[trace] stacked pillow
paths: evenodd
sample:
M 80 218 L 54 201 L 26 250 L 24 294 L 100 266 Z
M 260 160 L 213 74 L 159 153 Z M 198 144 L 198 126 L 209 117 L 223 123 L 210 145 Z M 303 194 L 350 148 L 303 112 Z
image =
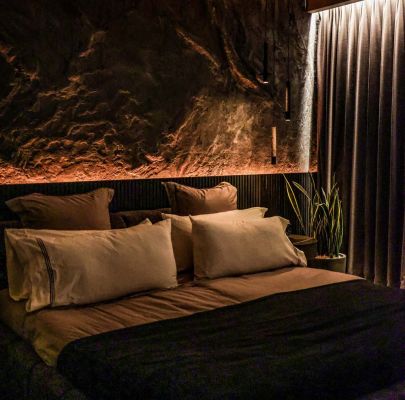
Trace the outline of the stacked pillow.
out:
M 34 194 L 10 200 L 6 203 L 12 210 L 18 214 L 25 229 L 6 229 L 5 234 L 9 288 L 10 296 L 15 300 L 26 300 L 26 311 L 32 311 L 48 306 L 52 307 L 73 304 L 84 304 L 107 300 L 145 290 L 169 288 L 177 285 L 176 268 L 171 241 L 171 221 L 163 221 L 154 225 L 148 220 L 129 228 L 111 230 L 109 208 L 109 204 L 115 192 L 111 189 L 102 188 L 92 192 L 73 196 L 48 196 L 40 194 Z
M 172 224 L 172 239 L 174 254 L 178 271 L 179 273 L 193 269 L 193 251 L 192 228 L 192 219 L 188 216 L 182 216 L 171 214 L 167 214 L 163 213 L 162 216 L 165 220 L 171 220 Z M 256 207 L 248 209 L 228 211 L 211 214 L 204 214 L 192 217 L 194 220 L 201 221 L 216 221 L 220 222 L 233 221 L 243 221 L 259 219 L 263 218 L 267 208 Z
M 26 300 L 26 311 L 33 311 L 49 306 L 53 307 L 74 304 L 85 304 L 108 300 L 146 290 L 171 288 L 177 285 L 177 273 L 194 269 L 194 274 L 197 279 L 237 275 L 256 272 L 293 265 L 306 265 L 305 255 L 293 246 L 285 234 L 288 221 L 280 217 L 264 218 L 267 208 L 255 207 L 243 210 L 236 209 L 237 199 L 235 187 L 225 182 L 209 189 L 196 189 L 167 181 L 166 188 L 174 214 L 162 213 L 163 221 L 152 224 L 148 219 L 140 223 L 139 216 L 132 222 L 138 224 L 128 228 L 111 230 L 108 207 L 114 193 L 113 189 L 100 189 L 86 194 L 69 196 L 48 196 L 37 194 L 22 197 L 8 201 L 7 205 L 20 216 L 24 229 L 6 229 L 7 265 L 10 295 L 15 301 Z M 153 215 L 153 220 L 158 221 L 160 217 Z
M 208 214 L 234 210 L 237 210 L 237 188 L 227 182 L 222 182 L 213 188 L 205 189 L 198 189 L 172 182 L 164 182 L 163 185 L 165 187 L 172 211 L 173 214 L 186 216 L 191 215 Z
M 229 221 L 207 220 L 192 217 L 192 233 L 194 264 L 194 273 L 197 278 L 214 278 L 260 272 L 292 265 L 306 266 L 306 259 L 304 253 L 294 247 L 286 235 L 285 230 L 289 222 L 281 217 L 275 217 L 249 220 L 237 220 Z
M 97 231 L 85 231 L 19 230 L 8 230 L 6 236 L 9 256 L 16 274 L 10 274 L 9 288 L 11 297 L 16 300 L 27 299 L 26 310 L 33 311 L 49 306 L 53 307 L 74 304 L 87 304 L 111 299 L 137 292 L 154 289 L 171 288 L 177 286 L 176 269 L 170 235 L 170 221 L 162 221 L 153 225 L 149 221 L 145 223 L 124 229 Z M 24 270 L 17 270 L 16 266 L 22 266 Z
M 237 210 L 237 189 L 227 182 L 223 182 L 213 188 L 207 189 L 197 189 L 171 182 L 164 183 L 172 210 L 172 214 L 162 214 L 164 220 L 170 219 L 172 223 L 172 242 L 178 272 L 194 269 L 195 278 L 210 278 L 256 272 L 291 265 L 307 265 L 304 253 L 294 247 L 284 232 L 290 222 L 280 217 L 264 218 L 267 208 L 256 207 L 243 210 Z
M 101 188 L 88 193 L 64 196 L 51 196 L 35 193 L 6 201 L 7 206 L 20 217 L 23 227 L 32 229 L 81 230 L 100 230 L 111 229 L 109 210 L 109 206 L 114 194 L 114 190 L 109 188 Z

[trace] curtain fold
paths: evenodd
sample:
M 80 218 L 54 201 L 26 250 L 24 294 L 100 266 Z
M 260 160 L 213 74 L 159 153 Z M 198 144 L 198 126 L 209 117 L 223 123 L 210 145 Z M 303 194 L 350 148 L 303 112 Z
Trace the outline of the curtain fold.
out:
M 340 186 L 344 209 L 345 234 L 344 249 L 348 257 L 348 272 L 364 277 L 376 283 L 398 287 L 405 274 L 405 220 L 404 216 L 405 186 L 404 160 L 405 156 L 405 41 L 404 36 L 405 0 L 366 0 L 362 2 L 319 13 L 317 60 L 318 102 L 317 118 L 319 159 L 319 173 L 322 186 L 329 188 L 334 173 Z

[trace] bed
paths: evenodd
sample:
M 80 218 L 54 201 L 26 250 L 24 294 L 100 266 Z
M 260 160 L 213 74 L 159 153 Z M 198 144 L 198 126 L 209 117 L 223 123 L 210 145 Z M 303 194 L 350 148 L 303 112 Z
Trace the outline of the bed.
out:
M 325 399 L 399 399 L 405 397 L 405 291 L 375 286 L 358 277 L 311 268 L 289 266 L 268 271 L 195 281 L 190 273 L 179 274 L 179 286 L 173 289 L 155 290 L 88 305 L 39 310 L 33 313 L 26 313 L 24 302 L 11 301 L 6 286 L 0 290 L 0 352 L 2 362 L 0 369 L 0 384 L 8 399 L 133 399 L 137 398 L 242 399 L 248 398 Z M 114 228 L 137 224 L 146 217 L 156 223 L 162 210 L 111 213 L 111 221 Z M 2 222 L 2 227 L 19 227 L 18 221 Z

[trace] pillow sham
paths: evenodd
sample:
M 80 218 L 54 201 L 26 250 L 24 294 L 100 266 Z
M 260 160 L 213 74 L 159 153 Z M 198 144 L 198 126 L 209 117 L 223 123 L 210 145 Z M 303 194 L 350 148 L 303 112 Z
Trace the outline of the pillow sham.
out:
M 304 253 L 294 247 L 286 235 L 285 230 L 289 222 L 281 217 L 274 217 L 244 221 L 221 222 L 212 220 L 200 220 L 191 216 L 194 263 L 194 273 L 197 278 L 213 278 L 252 273 L 288 266 L 293 265 L 306 266 L 306 259 Z
M 164 187 L 165 187 L 173 214 L 186 216 L 187 215 L 195 215 L 215 213 L 234 210 L 237 209 L 237 188 L 227 182 L 222 182 L 213 188 L 203 189 L 199 189 L 183 185 L 173 182 L 163 182 Z
M 146 290 L 169 288 L 177 286 L 176 267 L 170 237 L 171 221 L 163 221 L 153 225 L 145 224 L 123 229 L 104 231 L 81 232 L 75 237 L 70 231 L 64 236 L 60 230 L 55 237 L 32 234 L 21 239 L 20 248 L 24 250 L 19 253 L 20 260 L 26 267 L 31 290 L 25 309 L 29 312 L 49 306 L 53 307 L 77 304 L 85 304 L 108 300 Z
M 83 234 L 88 235 L 92 233 L 92 230 L 69 231 L 57 230 L 14 229 L 5 229 L 4 236 L 5 242 L 7 275 L 9 292 L 10 297 L 16 301 L 25 300 L 29 298 L 31 291 L 31 284 L 28 275 L 26 266 L 29 261 L 30 254 L 26 254 L 26 240 L 31 238 L 45 240 L 52 240 L 53 238 L 78 237 Z M 150 219 L 145 219 L 140 225 L 145 224 L 152 225 Z
M 192 223 L 189 216 L 182 216 L 162 213 L 163 219 L 170 219 L 172 222 L 172 228 L 171 235 L 175 259 L 178 272 L 181 272 L 189 270 L 193 268 L 193 255 L 192 232 Z M 253 207 L 248 209 L 228 211 L 220 213 L 208 214 L 192 217 L 199 221 L 209 220 L 226 221 L 246 220 L 263 218 L 268 208 L 258 207 Z
M 51 196 L 38 193 L 31 194 L 6 201 L 7 206 L 20 217 L 23 227 L 35 229 L 90 230 L 102 230 L 111 229 L 109 210 L 109 206 L 114 194 L 114 190 L 109 188 L 101 188 L 88 193 L 64 196 Z

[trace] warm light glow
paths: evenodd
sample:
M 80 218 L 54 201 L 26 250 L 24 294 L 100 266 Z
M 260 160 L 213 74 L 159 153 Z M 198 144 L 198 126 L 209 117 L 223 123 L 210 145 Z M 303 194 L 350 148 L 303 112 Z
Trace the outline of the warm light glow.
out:
M 60 162 L 61 158 L 55 158 L 55 162 L 47 164 L 47 169 L 39 169 L 19 167 L 0 160 L 0 184 L 10 183 L 59 182 L 129 179 L 165 178 L 204 176 L 270 174 L 301 172 L 308 172 L 301 169 L 294 160 L 289 160 L 288 147 L 283 144 L 281 131 L 277 132 L 277 164 L 272 163 L 272 141 L 270 125 L 265 135 L 256 129 L 262 122 L 262 115 L 269 112 L 269 104 L 250 102 L 242 95 L 236 96 L 216 97 L 201 96 L 196 102 L 177 129 L 168 134 L 166 142 L 161 144 L 156 153 L 149 153 L 144 156 L 147 161 L 141 165 L 134 167 L 124 160 L 105 160 L 98 162 L 89 155 L 86 164 L 77 163 L 67 166 Z M 165 158 L 161 154 L 169 154 L 171 158 Z M 204 118 L 200 118 L 203 111 Z
M 285 111 L 287 114 L 290 110 L 289 109 L 289 102 L 290 98 L 289 93 L 289 84 L 287 83 L 285 90 Z
M 111 180 L 141 179 L 152 178 L 158 179 L 165 178 L 196 177 L 200 177 L 219 176 L 206 169 L 200 173 L 196 172 L 191 174 L 180 174 L 178 170 L 169 169 L 167 172 L 162 171 L 154 175 L 141 175 L 135 170 L 129 170 L 112 165 L 107 168 L 100 168 L 96 166 L 92 166 L 88 169 L 84 170 L 80 168 L 62 175 L 56 175 L 52 173 L 46 173 L 39 175 L 29 174 L 22 170 L 16 169 L 7 177 L 0 176 L 0 184 L 58 183 L 67 182 L 81 182 Z M 299 170 L 295 164 L 278 164 L 274 165 L 267 163 L 265 165 L 252 167 L 244 169 L 233 168 L 233 167 L 226 168 L 218 175 L 265 175 L 310 172 L 316 172 L 316 168 L 311 167 L 309 170 Z
M 306 40 L 309 18 L 301 7 L 293 7 L 286 20 L 286 6 L 267 0 L 268 18 L 264 18 L 263 0 L 259 12 L 250 6 L 238 5 L 238 14 L 220 12 L 211 7 L 203 12 L 189 8 L 179 13 L 171 7 L 164 24 L 160 23 L 161 12 L 154 8 L 128 7 L 128 23 L 123 25 L 114 20 L 110 29 L 102 30 L 86 26 L 68 37 L 73 50 L 65 54 L 50 51 L 49 46 L 54 36 L 63 41 L 65 28 L 75 27 L 75 20 L 87 20 L 91 9 L 80 9 L 74 19 L 62 9 L 55 15 L 53 8 L 38 6 L 38 12 L 46 19 L 55 17 L 55 32 L 45 32 L 35 43 L 35 51 L 26 55 L 24 50 L 30 41 L 30 8 L 20 10 L 21 23 L 6 22 L 5 29 L 11 32 L 0 46 L 0 54 L 5 68 L 0 139 L 0 184 L 33 183 L 230 175 L 270 174 L 308 171 L 308 164 L 298 165 L 299 135 L 306 135 L 298 127 L 300 89 L 304 83 L 301 73 L 304 69 Z M 293 120 L 292 124 L 285 124 L 283 89 L 289 79 L 293 95 L 287 93 Z M 207 28 L 197 33 L 189 23 L 198 15 L 207 19 L 200 22 Z M 287 33 L 290 50 L 288 56 L 290 68 L 286 68 Z M 277 125 L 277 133 L 271 137 L 271 125 Z M 53 56 L 53 66 L 49 69 L 48 54 Z M 221 15 L 222 24 L 216 24 L 218 11 Z M 159 40 L 163 34 L 166 39 L 163 47 Z M 10 15 L 18 11 L 9 6 Z M 226 1 L 220 8 L 227 8 Z M 277 157 L 277 166 L 272 158 Z
M 310 28 L 308 40 L 307 59 L 304 78 L 305 82 L 301 96 L 301 101 L 299 121 L 299 168 L 303 170 L 309 170 L 311 153 L 311 139 L 313 127 L 313 108 L 315 76 L 315 72 L 316 30 L 318 15 L 311 15 Z
M 276 157 L 277 155 L 277 129 L 276 127 L 272 127 L 272 157 Z

